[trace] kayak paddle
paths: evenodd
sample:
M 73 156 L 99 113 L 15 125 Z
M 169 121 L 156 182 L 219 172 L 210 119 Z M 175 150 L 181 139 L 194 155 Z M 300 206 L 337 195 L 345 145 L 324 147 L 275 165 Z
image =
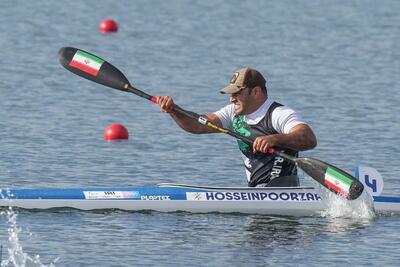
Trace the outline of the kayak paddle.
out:
M 132 86 L 122 72 L 109 63 L 95 55 L 79 49 L 70 47 L 65 47 L 60 49 L 59 54 L 60 63 L 68 70 L 82 77 L 115 89 L 135 94 L 157 104 L 156 97 L 150 95 Z M 317 159 L 304 157 L 296 158 L 271 148 L 268 152 L 270 154 L 275 154 L 295 163 L 302 170 L 319 183 L 334 193 L 350 200 L 357 199 L 362 193 L 364 188 L 363 184 L 351 175 L 344 171 L 332 165 Z M 213 123 L 203 116 L 185 110 L 176 105 L 173 108 L 175 112 L 195 120 L 200 123 L 216 130 L 234 137 L 251 145 L 255 140 L 219 126 Z

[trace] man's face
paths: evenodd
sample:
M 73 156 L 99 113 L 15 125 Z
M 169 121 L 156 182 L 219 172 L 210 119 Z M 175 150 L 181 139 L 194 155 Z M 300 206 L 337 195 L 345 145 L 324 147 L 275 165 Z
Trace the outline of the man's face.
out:
M 252 113 L 250 111 L 252 99 L 252 91 L 250 88 L 246 87 L 238 92 L 231 94 L 230 98 L 230 102 L 234 104 L 235 114 L 236 115 L 244 115 Z

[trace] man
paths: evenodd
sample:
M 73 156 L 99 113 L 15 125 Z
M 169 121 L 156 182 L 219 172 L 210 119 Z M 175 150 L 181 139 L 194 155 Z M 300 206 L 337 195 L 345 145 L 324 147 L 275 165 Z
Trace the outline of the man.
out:
M 216 112 L 203 115 L 209 120 L 220 127 L 229 128 L 242 135 L 250 137 L 255 140 L 252 146 L 242 141 L 238 140 L 239 147 L 243 155 L 247 175 L 248 185 L 252 187 L 299 186 L 296 165 L 278 156 L 267 154 L 268 148 L 273 147 L 297 158 L 299 151 L 311 149 L 315 147 L 317 143 L 316 138 L 312 130 L 300 117 L 295 111 L 269 99 L 268 97 L 265 78 L 257 70 L 247 67 L 235 72 L 228 86 L 221 90 L 221 94 L 230 94 L 230 104 Z M 157 103 L 163 112 L 167 112 L 181 128 L 191 133 L 199 134 L 206 133 L 215 133 L 219 131 L 201 124 L 194 120 L 175 112 L 173 99 L 169 96 L 157 96 Z

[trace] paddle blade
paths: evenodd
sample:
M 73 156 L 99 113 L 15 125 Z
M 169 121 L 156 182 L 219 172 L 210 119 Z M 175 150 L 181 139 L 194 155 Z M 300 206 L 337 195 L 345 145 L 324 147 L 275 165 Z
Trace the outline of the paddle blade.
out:
M 68 70 L 86 79 L 102 84 L 106 86 L 125 91 L 125 89 L 129 86 L 129 82 L 125 76 L 115 67 L 109 63 L 95 55 L 79 49 L 70 47 L 64 47 L 59 50 L 59 59 L 61 64 Z
M 346 172 L 335 167 L 325 162 L 316 159 L 310 158 L 296 158 L 295 161 L 298 167 L 318 182 L 336 194 L 340 195 L 350 200 L 357 199 L 362 193 L 364 188 L 363 184 L 354 177 Z

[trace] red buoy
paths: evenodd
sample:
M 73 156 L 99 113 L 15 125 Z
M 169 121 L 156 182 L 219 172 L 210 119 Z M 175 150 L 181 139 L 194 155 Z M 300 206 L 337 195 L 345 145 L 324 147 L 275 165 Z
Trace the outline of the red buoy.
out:
M 104 134 L 104 140 L 107 141 L 112 141 L 125 140 L 129 138 L 129 134 L 127 129 L 121 124 L 111 124 L 105 129 Z
M 99 26 L 99 31 L 103 33 L 117 32 L 118 28 L 118 26 L 116 22 L 113 20 L 108 18 L 102 21 L 101 22 Z

